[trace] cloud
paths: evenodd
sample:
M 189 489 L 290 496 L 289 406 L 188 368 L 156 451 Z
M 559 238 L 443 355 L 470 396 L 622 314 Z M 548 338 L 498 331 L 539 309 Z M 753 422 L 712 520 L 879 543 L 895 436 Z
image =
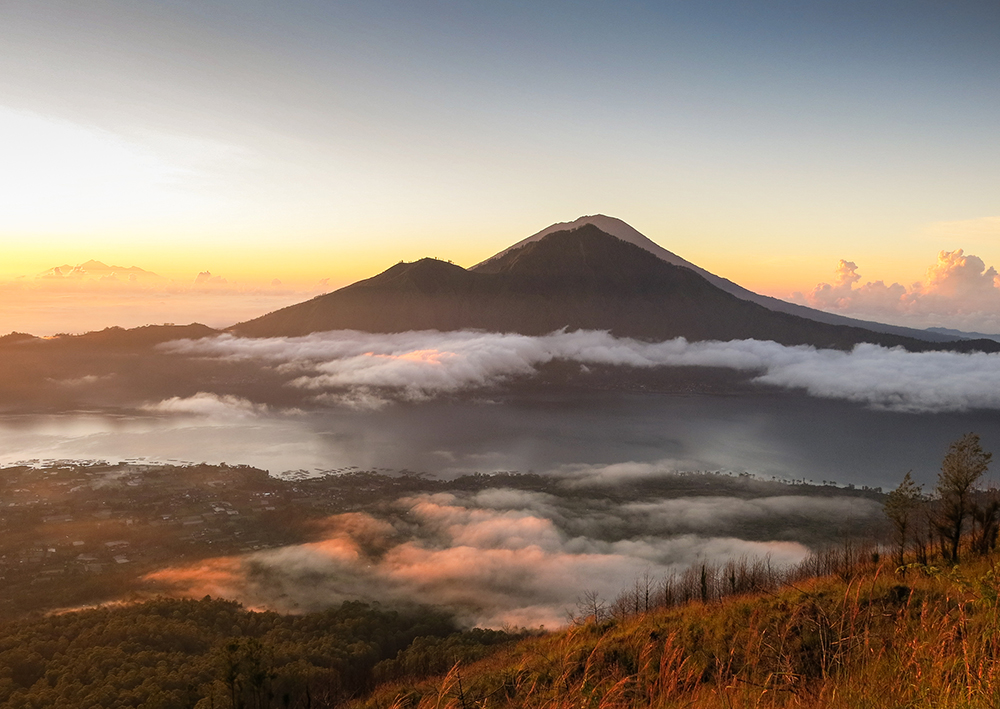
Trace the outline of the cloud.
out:
M 199 272 L 194 281 L 195 285 L 199 286 L 218 285 L 224 285 L 228 283 L 228 280 L 221 276 L 213 276 L 210 271 L 202 271 L 204 272 Z
M 734 533 L 746 524 L 760 524 L 766 520 L 801 516 L 814 524 L 839 526 L 845 523 L 872 519 L 881 513 L 881 505 L 873 500 L 862 498 L 826 498 L 792 495 L 747 499 L 731 497 L 708 497 L 671 499 L 628 503 L 622 506 L 622 513 L 635 524 L 640 524 L 649 531 L 664 534 L 681 532 L 714 533 Z
M 795 293 L 794 299 L 819 309 L 874 318 L 890 318 L 919 327 L 935 326 L 947 322 L 960 329 L 1000 332 L 1000 276 L 994 267 L 986 265 L 980 257 L 959 250 L 939 252 L 937 262 L 929 267 L 923 281 L 914 283 L 907 287 L 898 283 L 887 284 L 881 280 L 858 283 L 862 280 L 855 262 L 840 260 L 833 283 L 820 283 L 808 294 Z
M 771 341 L 688 342 L 682 338 L 653 343 L 614 337 L 603 331 L 556 332 L 542 337 L 469 331 L 447 332 L 426 331 L 389 334 L 335 331 L 294 338 L 243 339 L 228 335 L 192 341 L 175 341 L 162 346 L 166 351 L 189 356 L 261 360 L 286 375 L 290 386 L 306 391 L 319 403 L 341 403 L 357 407 L 378 407 L 393 399 L 416 400 L 498 386 L 514 378 L 534 375 L 542 365 L 558 359 L 584 365 L 605 365 L 647 368 L 666 366 L 722 367 L 747 372 L 759 384 L 806 391 L 813 396 L 853 401 L 878 408 L 909 412 L 961 411 L 971 409 L 1000 409 L 1000 354 L 939 352 L 914 353 L 866 344 L 856 346 L 852 351 L 820 350 L 805 346 L 787 347 Z
M 206 560 L 189 566 L 160 570 L 146 578 L 156 584 L 190 596 L 209 594 L 237 598 L 251 605 L 286 611 L 321 609 L 347 599 L 361 598 L 393 605 L 416 603 L 444 606 L 467 623 L 497 627 L 504 624 L 559 626 L 584 591 L 595 591 L 610 600 L 632 580 L 648 572 L 654 579 L 681 572 L 694 563 L 769 555 L 777 567 L 797 563 L 809 553 L 802 544 L 782 541 L 750 541 L 732 536 L 690 533 L 664 535 L 655 530 L 663 525 L 656 521 L 630 539 L 612 539 L 574 534 L 562 527 L 567 501 L 552 495 L 499 489 L 466 496 L 442 494 L 402 498 L 378 517 L 369 513 L 341 514 L 326 520 L 318 541 L 241 556 Z M 753 519 L 787 514 L 781 503 L 754 505 Z M 710 515 L 712 506 L 728 504 L 726 500 L 702 500 L 699 514 Z M 647 520 L 669 513 L 669 506 L 651 507 L 641 518 Z M 809 514 L 824 508 L 825 501 L 803 508 Z M 838 514 L 846 504 L 838 501 L 826 514 Z M 787 502 L 792 507 L 802 504 L 797 500 Z M 627 505 L 617 512 L 627 514 Z
M 93 375 L 85 375 L 80 377 L 63 379 L 51 379 L 47 380 L 62 386 L 73 387 L 86 387 L 112 380 L 116 376 L 113 374 L 101 375 L 103 376 Z
M 256 404 L 240 397 L 203 392 L 199 392 L 189 398 L 174 397 L 143 407 L 147 411 L 158 413 L 192 415 L 226 419 L 253 417 L 267 413 L 267 406 L 260 404 Z
M 1000 391 L 994 386 L 1000 376 L 1000 355 L 980 353 L 962 354 L 947 352 L 910 353 L 898 348 L 888 349 L 872 345 L 859 345 L 850 353 L 827 350 L 816 351 L 769 369 L 766 373 L 756 378 L 758 382 L 789 388 L 802 388 L 814 396 L 845 399 L 881 408 L 906 412 L 926 412 L 959 411 L 971 409 L 1000 409 Z
M 699 470 L 702 466 L 702 462 L 694 460 L 682 460 L 662 459 L 652 463 L 632 461 L 603 465 L 579 463 L 565 464 L 551 472 L 563 479 L 568 487 L 614 486 L 662 475 L 666 472 L 685 470 Z
M 937 262 L 928 269 L 924 292 L 941 297 L 967 301 L 966 307 L 979 307 L 983 305 L 1000 306 L 1000 278 L 995 268 L 986 266 L 983 260 L 974 255 L 965 255 L 962 249 L 953 252 L 941 251 Z

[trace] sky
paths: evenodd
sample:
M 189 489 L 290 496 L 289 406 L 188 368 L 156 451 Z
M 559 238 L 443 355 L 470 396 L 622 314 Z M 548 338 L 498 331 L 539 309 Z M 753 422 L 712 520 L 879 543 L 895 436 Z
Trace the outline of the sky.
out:
M 597 212 L 617 216 L 681 257 L 751 289 L 835 311 L 922 326 L 938 325 L 1000 332 L 1000 226 L 1000 71 L 1000 5 L 994 2 L 638 2 L 260 1 L 0 0 L 0 328 L 47 334 L 61 329 L 195 319 L 219 327 L 366 277 L 401 261 L 433 256 L 469 266 L 550 224 Z M 51 268 L 92 260 L 159 273 L 159 284 L 65 283 L 37 278 Z

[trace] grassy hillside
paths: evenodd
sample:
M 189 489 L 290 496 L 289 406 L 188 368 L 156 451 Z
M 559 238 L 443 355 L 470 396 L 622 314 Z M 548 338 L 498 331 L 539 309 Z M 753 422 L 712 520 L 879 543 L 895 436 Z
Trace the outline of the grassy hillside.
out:
M 913 567 L 903 576 L 883 564 L 867 563 L 851 573 L 804 580 L 777 592 L 747 595 L 595 621 L 593 617 L 564 631 L 524 640 L 474 664 L 455 665 L 449 673 L 431 678 L 414 677 L 382 686 L 371 698 L 352 704 L 353 709 L 509 707 L 577 708 L 671 707 L 1000 707 L 1000 624 L 996 557 L 976 559 L 955 568 Z
M 666 596 L 648 602 L 638 584 L 607 606 L 584 596 L 581 616 L 564 631 L 526 636 L 487 630 L 459 631 L 447 616 L 425 609 L 396 612 L 351 602 L 325 612 L 293 616 L 249 611 L 226 600 L 162 600 L 0 623 L 0 707 L 220 707 L 349 707 L 356 709 L 570 708 L 695 707 L 908 707 L 967 708 L 1000 706 L 1000 589 L 995 556 L 972 558 L 958 567 L 910 566 L 905 575 L 870 556 L 855 553 L 852 560 L 817 557 L 813 564 L 837 565 L 841 572 L 809 578 L 807 565 L 786 576 L 781 589 L 765 582 L 781 580 L 763 564 L 744 565 L 752 584 L 768 590 L 740 593 L 739 565 L 681 576 Z

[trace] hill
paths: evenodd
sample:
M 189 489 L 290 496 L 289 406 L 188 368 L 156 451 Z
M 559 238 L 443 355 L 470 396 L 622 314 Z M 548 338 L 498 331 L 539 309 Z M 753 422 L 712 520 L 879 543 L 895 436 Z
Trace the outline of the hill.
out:
M 801 709 L 932 707 L 943 709 L 984 709 L 1000 706 L 1000 667 L 994 658 L 1000 637 L 995 553 L 950 569 L 912 565 L 905 576 L 859 549 L 828 557 L 819 577 L 802 574 L 783 588 L 743 586 L 747 563 L 731 565 L 733 576 L 695 571 L 687 576 L 687 595 L 663 604 L 664 587 L 637 583 L 609 607 L 581 590 L 580 615 L 564 630 L 533 634 L 478 630 L 460 632 L 448 615 L 426 608 L 395 611 L 350 601 L 323 612 L 293 615 L 249 611 L 228 600 L 159 600 L 0 622 L 0 707 L 256 707 L 383 709 L 551 708 L 794 707 Z M 760 564 L 751 569 L 754 583 L 775 572 Z M 722 598 L 715 591 L 719 582 L 739 590 Z
M 198 389 L 190 367 L 185 367 L 157 350 L 156 345 L 172 340 L 202 338 L 222 333 L 209 327 L 195 323 L 187 325 L 155 325 L 126 329 L 115 327 L 79 335 L 57 335 L 46 339 L 15 332 L 0 338 L 0 360 L 4 365 L 0 370 L 0 411 L 9 412 L 36 409 L 60 411 L 117 405 L 126 400 L 138 400 L 157 395 L 174 396 L 178 390 L 195 393 Z
M 1000 667 L 994 659 L 1000 634 L 995 556 L 948 570 L 925 566 L 912 568 L 905 577 L 878 563 L 858 563 L 827 576 L 801 580 L 778 591 L 752 592 L 722 600 L 694 601 L 670 608 L 648 609 L 639 584 L 626 599 L 634 601 L 610 613 L 597 603 L 594 613 L 565 630 L 502 647 L 486 658 L 469 664 L 456 655 L 453 667 L 436 675 L 405 670 L 411 648 L 382 670 L 396 669 L 396 678 L 380 687 L 371 698 L 351 703 L 352 709 L 388 709 L 392 707 L 455 709 L 473 707 L 566 709 L 580 707 L 611 709 L 698 707 L 705 709 L 740 707 L 784 707 L 837 709 L 919 707 L 975 709 L 1000 706 Z
M 325 330 L 352 329 L 373 332 L 470 329 L 538 335 L 564 328 L 606 330 L 617 336 L 656 340 L 684 337 L 690 340 L 761 339 L 789 345 L 811 345 L 824 348 L 849 348 L 861 341 L 916 350 L 940 348 L 940 344 L 852 327 L 836 326 L 773 311 L 723 291 L 689 268 L 673 265 L 642 248 L 609 235 L 590 223 L 572 230 L 555 232 L 502 254 L 470 270 L 434 259 L 398 264 L 379 275 L 300 304 L 294 305 L 229 328 L 234 334 L 253 337 L 298 336 Z M 992 341 L 964 341 L 947 348 L 1000 350 L 1000 344 Z

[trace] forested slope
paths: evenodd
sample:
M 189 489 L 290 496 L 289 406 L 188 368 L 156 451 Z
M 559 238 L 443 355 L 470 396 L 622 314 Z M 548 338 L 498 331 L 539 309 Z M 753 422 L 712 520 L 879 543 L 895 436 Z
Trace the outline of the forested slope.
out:
M 294 616 L 249 611 L 236 603 L 206 598 L 200 601 L 167 599 L 33 618 L 0 625 L 0 706 L 39 709 L 94 707 L 137 707 L 175 709 L 194 707 L 329 707 L 370 690 L 378 676 L 394 676 L 393 663 L 378 671 L 379 663 L 395 657 L 418 637 L 423 641 L 406 656 L 426 671 L 439 671 L 443 662 L 436 656 L 476 658 L 489 646 L 508 641 L 509 635 L 494 631 L 460 634 L 449 617 L 438 611 L 414 608 L 406 612 L 389 611 L 352 601 L 326 612 Z

